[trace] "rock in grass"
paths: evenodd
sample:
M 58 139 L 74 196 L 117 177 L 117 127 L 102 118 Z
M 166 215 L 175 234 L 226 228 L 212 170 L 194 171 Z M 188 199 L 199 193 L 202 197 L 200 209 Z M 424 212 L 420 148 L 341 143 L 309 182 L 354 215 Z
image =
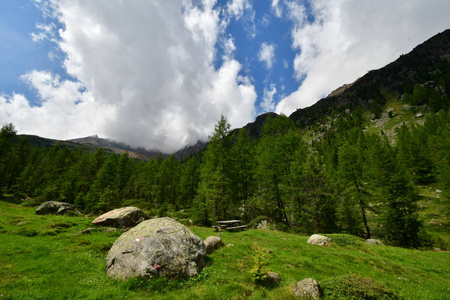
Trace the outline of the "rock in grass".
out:
M 381 241 L 376 239 L 367 239 L 365 242 L 365 243 L 373 245 L 383 245 L 385 244 Z
M 310 236 L 307 242 L 309 244 L 320 245 L 324 245 L 331 242 L 331 238 L 321 235 L 315 234 L 311 236 Z
M 141 222 L 150 218 L 142 211 L 138 207 L 129 206 L 126 207 L 115 209 L 104 214 L 96 218 L 92 223 L 97 225 L 119 227 L 126 228 L 130 228 L 135 226 Z
M 281 280 L 281 278 L 278 273 L 272 272 L 268 272 L 265 278 L 264 277 L 264 282 L 265 284 L 270 286 L 274 286 L 279 284 Z
M 198 274 L 205 265 L 205 247 L 202 240 L 184 225 L 170 218 L 158 218 L 144 221 L 121 235 L 112 246 L 106 258 L 106 271 L 109 276 L 123 280 L 132 277 L 141 277 L 152 278 L 160 276 L 166 278 L 180 278 L 194 276 Z
M 302 280 L 297 283 L 294 289 L 294 295 L 298 297 L 309 299 L 318 299 L 322 297 L 323 293 L 321 288 L 319 284 L 316 280 L 309 278 L 307 278 Z
M 65 214 L 70 212 L 79 214 L 74 205 L 70 204 L 70 203 L 54 201 L 47 201 L 38 206 L 35 212 L 37 215 L 56 214 L 60 215 Z
M 205 247 L 206 251 L 206 254 L 210 254 L 217 250 L 218 249 L 223 245 L 221 238 L 218 236 L 211 236 L 207 238 L 206 238 L 204 242 Z

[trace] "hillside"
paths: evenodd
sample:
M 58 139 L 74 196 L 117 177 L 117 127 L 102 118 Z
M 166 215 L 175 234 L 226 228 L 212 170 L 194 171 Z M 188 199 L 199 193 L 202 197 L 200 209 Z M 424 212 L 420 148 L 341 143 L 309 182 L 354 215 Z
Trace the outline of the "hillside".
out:
M 105 257 L 112 244 L 121 232 L 110 232 L 97 228 L 89 234 L 80 234 L 81 231 L 91 226 L 92 217 L 39 216 L 34 214 L 34 209 L 0 201 L 0 294 L 3 299 L 140 299 L 233 299 L 295 299 L 292 290 L 297 281 L 306 278 L 315 278 L 324 288 L 325 295 L 329 295 L 336 287 L 331 283 L 342 275 L 369 277 L 396 293 L 402 299 L 448 299 L 450 280 L 448 273 L 450 266 L 449 252 L 418 251 L 386 246 L 369 245 L 362 242 L 359 238 L 347 235 L 330 235 L 334 241 L 326 247 L 306 244 L 308 237 L 270 230 L 251 230 L 233 233 L 225 232 L 220 234 L 225 246 L 207 257 L 208 265 L 199 275 L 190 279 L 168 281 L 162 280 L 146 281 L 141 279 L 124 281 L 113 280 L 105 274 Z M 255 247 L 269 251 L 267 269 L 281 275 L 281 282 L 279 286 L 269 288 L 256 285 L 251 281 L 252 258 L 255 254 Z M 216 234 L 211 228 L 199 227 L 189 227 L 203 239 Z M 362 283 L 360 289 L 369 288 Z
M 385 105 L 387 96 L 393 96 L 399 101 L 405 93 L 412 93 L 415 84 L 424 84 L 429 81 L 442 82 L 444 92 L 448 93 L 450 89 L 450 83 L 448 75 L 448 71 L 450 64 L 450 29 L 445 31 L 436 35 L 413 49 L 410 53 L 400 56 L 397 60 L 378 70 L 371 71 L 354 82 L 338 89 L 325 98 L 320 100 L 315 104 L 310 107 L 298 110 L 290 115 L 290 118 L 299 126 L 303 127 L 315 124 L 324 117 L 337 111 L 352 110 L 356 107 L 360 107 L 369 110 Z

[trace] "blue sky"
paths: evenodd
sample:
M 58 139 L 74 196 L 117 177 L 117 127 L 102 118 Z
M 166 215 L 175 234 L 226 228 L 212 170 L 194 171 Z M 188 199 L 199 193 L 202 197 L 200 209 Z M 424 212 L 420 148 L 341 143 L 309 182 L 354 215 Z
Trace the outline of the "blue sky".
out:
M 96 134 L 133 145 L 170 152 L 208 137 L 222 113 L 234 127 L 242 127 L 262 113 L 272 111 L 288 115 L 297 109 L 309 106 L 343 84 L 352 82 L 370 70 L 380 68 L 437 33 L 450 28 L 450 2 L 441 0 L 379 1 L 353 0 L 153 0 L 120 1 L 112 0 L 0 0 L 0 124 L 12 122 L 21 134 L 33 134 L 56 139 L 69 139 Z

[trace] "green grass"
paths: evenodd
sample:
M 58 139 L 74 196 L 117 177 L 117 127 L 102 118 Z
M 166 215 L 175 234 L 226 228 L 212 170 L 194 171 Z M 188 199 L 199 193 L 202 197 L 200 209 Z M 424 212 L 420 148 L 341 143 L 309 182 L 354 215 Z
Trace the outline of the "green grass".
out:
M 344 275 L 354 275 L 371 278 L 406 299 L 450 299 L 450 256 L 448 252 L 419 251 L 386 246 L 366 245 L 357 238 L 344 235 L 329 235 L 336 241 L 328 246 L 314 246 L 306 243 L 308 237 L 281 232 L 256 230 L 232 233 L 227 232 L 219 233 L 225 245 L 234 244 L 222 248 L 207 257 L 207 267 L 197 276 L 186 280 L 168 281 L 160 279 L 148 281 L 140 279 L 132 279 L 124 282 L 109 278 L 105 273 L 105 258 L 110 247 L 121 232 L 108 233 L 100 228 L 89 234 L 79 234 L 81 230 L 91 227 L 92 217 L 36 216 L 34 209 L 0 201 L 0 289 L 1 299 L 123 299 L 221 299 L 295 299 L 292 290 L 296 283 L 305 278 L 313 278 L 324 284 Z M 278 273 L 282 279 L 280 285 L 270 288 L 255 285 L 251 279 L 252 258 L 254 245 L 270 250 L 267 269 Z M 216 234 L 212 228 L 190 227 L 202 239 Z

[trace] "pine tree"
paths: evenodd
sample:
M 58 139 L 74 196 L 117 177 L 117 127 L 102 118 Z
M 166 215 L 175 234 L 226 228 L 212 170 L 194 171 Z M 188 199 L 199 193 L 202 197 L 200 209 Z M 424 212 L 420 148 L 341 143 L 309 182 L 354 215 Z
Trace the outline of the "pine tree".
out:
M 358 222 L 355 222 L 357 219 L 355 215 L 355 207 L 358 207 L 367 238 L 371 238 L 371 234 L 367 219 L 367 203 L 368 191 L 364 183 L 365 177 L 363 163 L 364 162 L 363 155 L 362 139 L 359 139 L 358 143 L 355 145 L 345 142 L 339 149 L 339 162 L 338 171 L 339 181 L 342 186 L 343 203 L 343 218 L 345 226 L 350 233 L 358 234 Z
M 223 115 L 215 126 L 214 132 L 203 155 L 203 161 L 200 172 L 200 181 L 197 195 L 194 202 L 193 217 L 196 221 L 205 224 L 209 224 L 213 221 L 222 218 L 226 219 L 229 215 L 234 213 L 231 206 L 232 202 L 230 189 L 232 165 L 230 156 L 231 152 L 231 148 L 230 125 L 225 117 Z

